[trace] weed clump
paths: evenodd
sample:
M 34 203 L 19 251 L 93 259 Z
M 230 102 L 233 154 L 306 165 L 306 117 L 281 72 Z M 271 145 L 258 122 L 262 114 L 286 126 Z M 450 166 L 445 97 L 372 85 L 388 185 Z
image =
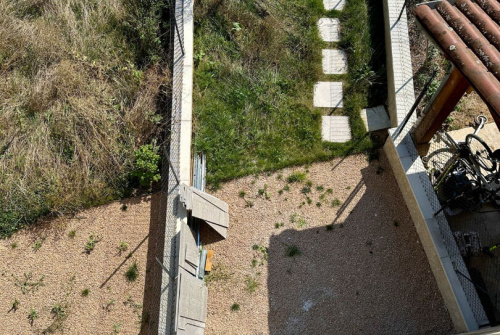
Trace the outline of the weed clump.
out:
M 85 243 L 84 248 L 84 249 L 87 254 L 90 254 L 94 249 L 97 243 L 101 241 L 101 239 L 97 237 L 93 234 L 92 233 L 89 237 L 89 240 Z
M 258 281 L 253 277 L 247 276 L 245 279 L 246 289 L 251 293 L 255 292 L 255 291 L 259 285 Z
M 286 179 L 288 183 L 293 183 L 302 182 L 307 178 L 306 173 L 302 172 L 295 172 L 291 174 Z
M 28 319 L 30 323 L 31 326 L 33 326 L 34 321 L 39 318 L 39 316 L 35 309 L 31 308 L 28 314 Z
M 285 255 L 289 257 L 293 257 L 301 255 L 301 253 L 297 246 L 293 245 L 289 245 L 286 247 L 285 254 Z
M 125 275 L 126 279 L 130 282 L 134 282 L 138 277 L 139 276 L 138 267 L 136 262 L 134 262 L 125 273 Z
M 231 311 L 235 312 L 240 310 L 240 305 L 237 303 L 233 303 L 231 306 Z

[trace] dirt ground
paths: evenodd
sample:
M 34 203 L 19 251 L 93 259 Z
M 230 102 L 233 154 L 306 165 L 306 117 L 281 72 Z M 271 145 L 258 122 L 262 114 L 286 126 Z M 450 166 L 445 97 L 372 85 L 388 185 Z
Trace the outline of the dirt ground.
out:
M 227 240 L 206 244 L 206 248 L 215 250 L 214 269 L 208 279 L 209 297 L 206 335 L 286 334 L 453 334 L 453 327 L 409 214 L 385 156 L 381 152 L 380 159 L 369 163 L 363 154 L 311 165 L 307 168 L 286 169 L 266 176 L 251 176 L 227 183 L 214 194 L 230 205 L 230 227 Z M 306 181 L 287 184 L 286 179 L 294 170 L 307 173 Z
M 151 263 L 147 259 L 150 230 L 150 219 L 154 216 L 150 211 L 153 195 L 113 203 L 108 205 L 84 211 L 72 219 L 62 219 L 37 225 L 35 229 L 25 229 L 9 239 L 0 241 L 0 334 L 17 335 L 58 333 L 62 329 L 64 334 L 140 334 L 141 319 L 150 320 L 148 299 L 144 299 L 146 269 Z M 138 265 L 138 278 L 130 283 L 125 276 L 126 272 L 135 261 Z M 84 249 L 90 235 L 95 235 L 97 242 L 93 251 L 87 254 Z M 31 326 L 28 316 L 32 308 L 38 315 Z M 120 242 L 125 242 L 129 245 L 126 251 L 119 252 Z M 52 307 L 61 305 L 58 317 Z M 90 290 L 86 297 L 82 292 L 86 289 Z M 71 231 L 75 231 L 75 237 L 70 237 Z M 13 308 L 13 304 L 17 300 L 19 305 Z

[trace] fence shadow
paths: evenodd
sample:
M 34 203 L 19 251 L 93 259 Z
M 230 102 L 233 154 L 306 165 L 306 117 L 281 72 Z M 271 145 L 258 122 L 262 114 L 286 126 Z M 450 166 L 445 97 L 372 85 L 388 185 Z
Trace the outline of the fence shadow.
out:
M 163 260 L 163 252 L 165 233 L 166 209 L 166 201 L 167 197 L 165 192 L 156 192 L 151 198 L 150 226 L 149 233 L 149 238 L 147 256 L 146 273 L 144 293 L 141 329 L 139 335 L 148 335 L 157 334 L 158 330 L 161 290 L 162 274 L 162 269 L 157 262 L 156 257 Z

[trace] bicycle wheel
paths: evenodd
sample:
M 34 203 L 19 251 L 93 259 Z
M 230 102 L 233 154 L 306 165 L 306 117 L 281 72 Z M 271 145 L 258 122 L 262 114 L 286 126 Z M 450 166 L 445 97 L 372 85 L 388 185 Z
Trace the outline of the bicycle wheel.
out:
M 488 145 L 478 136 L 473 134 L 466 135 L 466 142 L 469 148 L 471 154 L 470 157 L 471 160 L 485 170 L 489 172 L 495 171 L 496 167 L 496 161 L 492 157 L 492 152 Z

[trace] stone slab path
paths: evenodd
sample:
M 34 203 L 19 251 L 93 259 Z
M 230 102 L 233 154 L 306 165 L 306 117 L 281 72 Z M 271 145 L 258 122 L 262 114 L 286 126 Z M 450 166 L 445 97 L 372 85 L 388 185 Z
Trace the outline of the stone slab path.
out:
M 339 143 L 343 143 L 351 140 L 351 133 L 348 116 L 322 116 L 322 139 L 325 141 Z
M 347 58 L 346 54 L 343 50 L 333 49 L 323 49 L 322 52 L 322 58 L 323 72 L 326 74 L 347 74 Z
M 343 108 L 343 97 L 342 82 L 317 82 L 314 87 L 314 107 L 335 108 Z
M 343 82 L 331 82 L 323 81 L 315 84 L 314 89 L 314 106 L 325 108 L 343 108 Z M 322 138 L 324 141 L 341 143 L 351 140 L 351 131 L 349 123 L 349 118 L 346 116 L 322 116 Z M 328 75 L 341 75 L 347 73 L 348 64 L 346 54 L 343 50 L 333 49 L 324 49 L 322 52 L 322 62 L 323 72 Z M 319 32 L 323 41 L 331 43 L 339 42 L 341 40 L 340 23 L 339 19 L 335 18 L 320 18 L 318 24 Z M 322 0 L 326 10 L 343 10 L 346 0 Z
M 340 23 L 338 19 L 334 18 L 321 18 L 318 23 L 318 26 L 321 38 L 326 42 L 340 42 Z
M 341 11 L 345 7 L 346 1 L 347 0 L 324 0 L 323 2 L 326 10 L 337 10 Z

